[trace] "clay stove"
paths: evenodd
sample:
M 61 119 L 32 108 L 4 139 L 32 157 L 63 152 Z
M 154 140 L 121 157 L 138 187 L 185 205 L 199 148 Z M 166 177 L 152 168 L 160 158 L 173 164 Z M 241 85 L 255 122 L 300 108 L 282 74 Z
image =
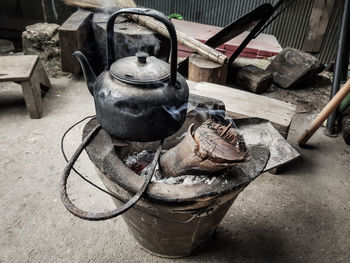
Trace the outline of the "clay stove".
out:
M 211 239 L 217 227 L 240 192 L 253 180 L 259 175 L 264 168 L 269 158 L 269 151 L 266 147 L 252 146 L 248 149 L 249 155 L 246 162 L 209 177 L 205 180 L 198 180 L 199 176 L 190 176 L 186 183 L 173 183 L 169 181 L 151 182 L 146 192 L 137 204 L 127 211 L 123 216 L 130 232 L 140 247 L 151 253 L 159 256 L 173 258 L 187 256 L 201 248 Z M 116 195 L 118 199 L 112 198 L 116 205 L 121 206 L 135 194 L 142 184 L 144 179 L 127 167 L 123 161 L 129 153 L 158 148 L 159 142 L 140 143 L 128 141 L 126 144 L 109 136 L 105 131 L 101 130 L 92 142 L 87 146 L 86 150 L 90 159 L 95 166 L 99 176 L 109 191 Z M 181 136 L 193 122 L 197 128 L 203 121 L 203 116 L 209 117 L 202 112 L 194 111 L 188 115 L 185 123 L 180 131 L 165 140 L 163 148 L 168 149 L 182 140 Z M 94 118 L 84 128 L 84 137 L 88 134 L 92 128 L 96 126 L 97 122 Z

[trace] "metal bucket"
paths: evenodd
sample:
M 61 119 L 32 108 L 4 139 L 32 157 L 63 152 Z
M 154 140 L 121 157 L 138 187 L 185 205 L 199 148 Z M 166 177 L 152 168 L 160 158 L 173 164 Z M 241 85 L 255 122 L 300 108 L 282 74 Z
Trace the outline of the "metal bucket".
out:
M 163 257 L 171 258 L 175 258 L 187 256 L 200 249 L 208 242 L 235 199 L 243 188 L 241 188 L 222 196 L 215 196 L 209 199 L 199 199 L 193 202 L 178 202 L 174 201 L 168 202 L 161 202 L 152 198 L 142 198 L 138 203 L 125 213 L 122 216 L 127 226 L 129 231 L 140 247 L 152 254 Z M 107 188 L 122 199 L 127 200 L 131 198 L 134 194 L 124 189 L 112 181 L 105 175 L 102 172 L 98 171 L 99 176 Z M 124 203 L 114 198 L 113 199 L 118 208 Z
M 215 179 L 210 183 L 176 184 L 170 184 L 159 182 L 151 182 L 146 192 L 138 202 L 122 216 L 128 227 L 129 231 L 140 246 L 150 253 L 161 257 L 174 258 L 187 256 L 203 247 L 212 237 L 216 229 L 238 195 L 249 183 L 259 175 L 264 168 L 269 157 L 269 150 L 264 147 L 254 147 L 249 150 L 250 154 L 248 161 L 221 174 L 217 174 Z M 125 146 L 125 142 L 121 142 L 112 138 L 105 132 L 101 130 L 94 140 L 87 146 L 86 151 L 90 159 L 96 167 L 99 176 L 109 191 L 115 194 L 119 199 L 113 198 L 114 203 L 119 207 L 132 197 L 138 190 L 145 180 L 128 168 L 122 161 L 128 154 L 148 149 L 156 149 L 159 143 L 155 142 L 146 143 L 134 142 L 128 142 L 128 146 Z M 204 119 L 195 112 L 193 116 L 188 116 L 181 130 L 164 142 L 164 148 L 170 148 L 181 140 L 181 136 L 187 129 L 190 123 L 195 123 L 198 127 Z M 84 131 L 85 135 L 94 127 L 96 120 L 92 120 L 85 127 Z

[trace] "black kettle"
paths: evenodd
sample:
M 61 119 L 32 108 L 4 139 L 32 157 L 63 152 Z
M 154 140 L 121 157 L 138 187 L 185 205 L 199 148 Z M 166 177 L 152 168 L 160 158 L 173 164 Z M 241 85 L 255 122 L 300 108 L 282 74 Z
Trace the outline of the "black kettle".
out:
M 97 78 L 83 53 L 79 51 L 74 52 L 75 57 L 79 60 L 89 90 L 94 98 L 97 117 L 99 122 L 104 129 L 113 136 L 126 140 L 142 142 L 160 140 L 170 136 L 180 129 L 186 117 L 189 89 L 186 81 L 177 71 L 177 38 L 175 29 L 169 18 L 159 11 L 142 8 L 124 8 L 112 14 L 107 23 L 107 67 Z M 149 16 L 163 23 L 169 32 L 171 48 L 170 57 L 170 65 L 163 61 L 144 52 L 138 52 L 135 56 L 125 57 L 115 61 L 114 25 L 116 17 L 121 14 L 132 14 Z

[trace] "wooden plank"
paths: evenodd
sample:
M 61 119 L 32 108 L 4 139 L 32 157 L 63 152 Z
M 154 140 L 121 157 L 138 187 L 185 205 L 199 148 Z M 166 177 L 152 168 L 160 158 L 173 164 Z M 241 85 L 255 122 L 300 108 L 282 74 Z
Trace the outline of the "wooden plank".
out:
M 274 169 L 294 160 L 300 157 L 300 154 L 284 139 L 281 136 L 271 124 L 271 123 L 265 120 L 250 118 L 235 120 L 235 122 L 240 132 L 244 137 L 245 143 L 248 145 L 261 145 L 269 148 L 270 152 L 270 157 L 266 166 L 264 172 Z
M 332 11 L 334 6 L 335 0 L 315 0 L 314 2 L 312 11 L 310 16 L 308 29 L 305 36 L 303 44 L 302 50 L 306 52 L 319 52 L 321 47 L 322 43 Z
M 74 74 L 77 74 L 81 72 L 81 68 L 77 60 L 72 56 L 73 52 L 78 50 L 83 51 L 84 47 L 88 39 L 89 31 L 89 25 L 87 20 L 92 17 L 92 12 L 84 10 L 78 10 L 69 17 L 63 24 L 59 29 L 59 35 L 61 51 L 61 57 L 62 71 L 66 72 L 70 72 Z
M 214 98 L 223 101 L 228 115 L 233 118 L 252 117 L 256 117 L 270 121 L 271 123 L 282 135 L 286 136 L 293 116 L 296 111 L 296 106 L 292 104 L 278 100 L 259 95 L 225 86 L 202 82 L 196 84 L 189 82 L 190 93 L 197 95 Z
M 22 56 L 0 56 L 0 81 L 24 81 L 29 80 L 30 77 L 34 68 L 34 67 L 38 60 L 38 56 L 36 55 L 24 55 Z

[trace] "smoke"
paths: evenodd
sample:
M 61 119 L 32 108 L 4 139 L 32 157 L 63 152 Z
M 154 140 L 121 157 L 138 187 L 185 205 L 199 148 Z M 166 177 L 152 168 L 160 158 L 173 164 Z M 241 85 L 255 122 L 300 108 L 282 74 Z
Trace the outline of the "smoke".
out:
M 132 32 L 132 30 L 129 31 L 131 32 L 125 31 L 125 34 L 121 34 L 121 31 L 119 31 L 118 37 L 121 38 L 124 43 L 124 50 L 128 53 L 126 54 L 121 54 L 121 56 L 131 56 L 137 53 L 138 52 L 143 51 L 149 54 L 150 55 L 154 55 L 158 53 L 160 49 L 160 40 L 152 34 L 144 33 L 140 32 L 145 30 L 144 28 L 140 29 L 138 27 L 140 26 L 137 26 L 136 30 L 134 29 L 137 32 Z M 123 28 L 123 23 L 121 23 L 119 27 Z M 117 43 L 117 45 L 120 45 L 120 39 Z
M 236 125 L 233 120 L 233 119 L 227 117 L 226 114 L 225 110 L 217 109 L 210 109 L 203 107 L 191 107 L 187 105 L 192 103 L 188 102 L 187 102 L 178 107 L 172 106 L 167 106 L 163 105 L 162 107 L 174 120 L 179 121 L 180 121 L 184 110 L 195 112 L 199 114 L 204 114 L 203 119 L 206 119 L 209 115 L 209 118 L 215 121 L 223 124 L 226 125 L 229 123 L 236 129 L 238 129 Z
M 172 118 L 177 121 L 181 121 L 182 117 L 184 113 L 183 111 L 187 110 L 187 102 L 178 107 L 172 106 L 171 107 L 165 106 L 163 105 L 162 107 L 165 111 L 169 113 Z

